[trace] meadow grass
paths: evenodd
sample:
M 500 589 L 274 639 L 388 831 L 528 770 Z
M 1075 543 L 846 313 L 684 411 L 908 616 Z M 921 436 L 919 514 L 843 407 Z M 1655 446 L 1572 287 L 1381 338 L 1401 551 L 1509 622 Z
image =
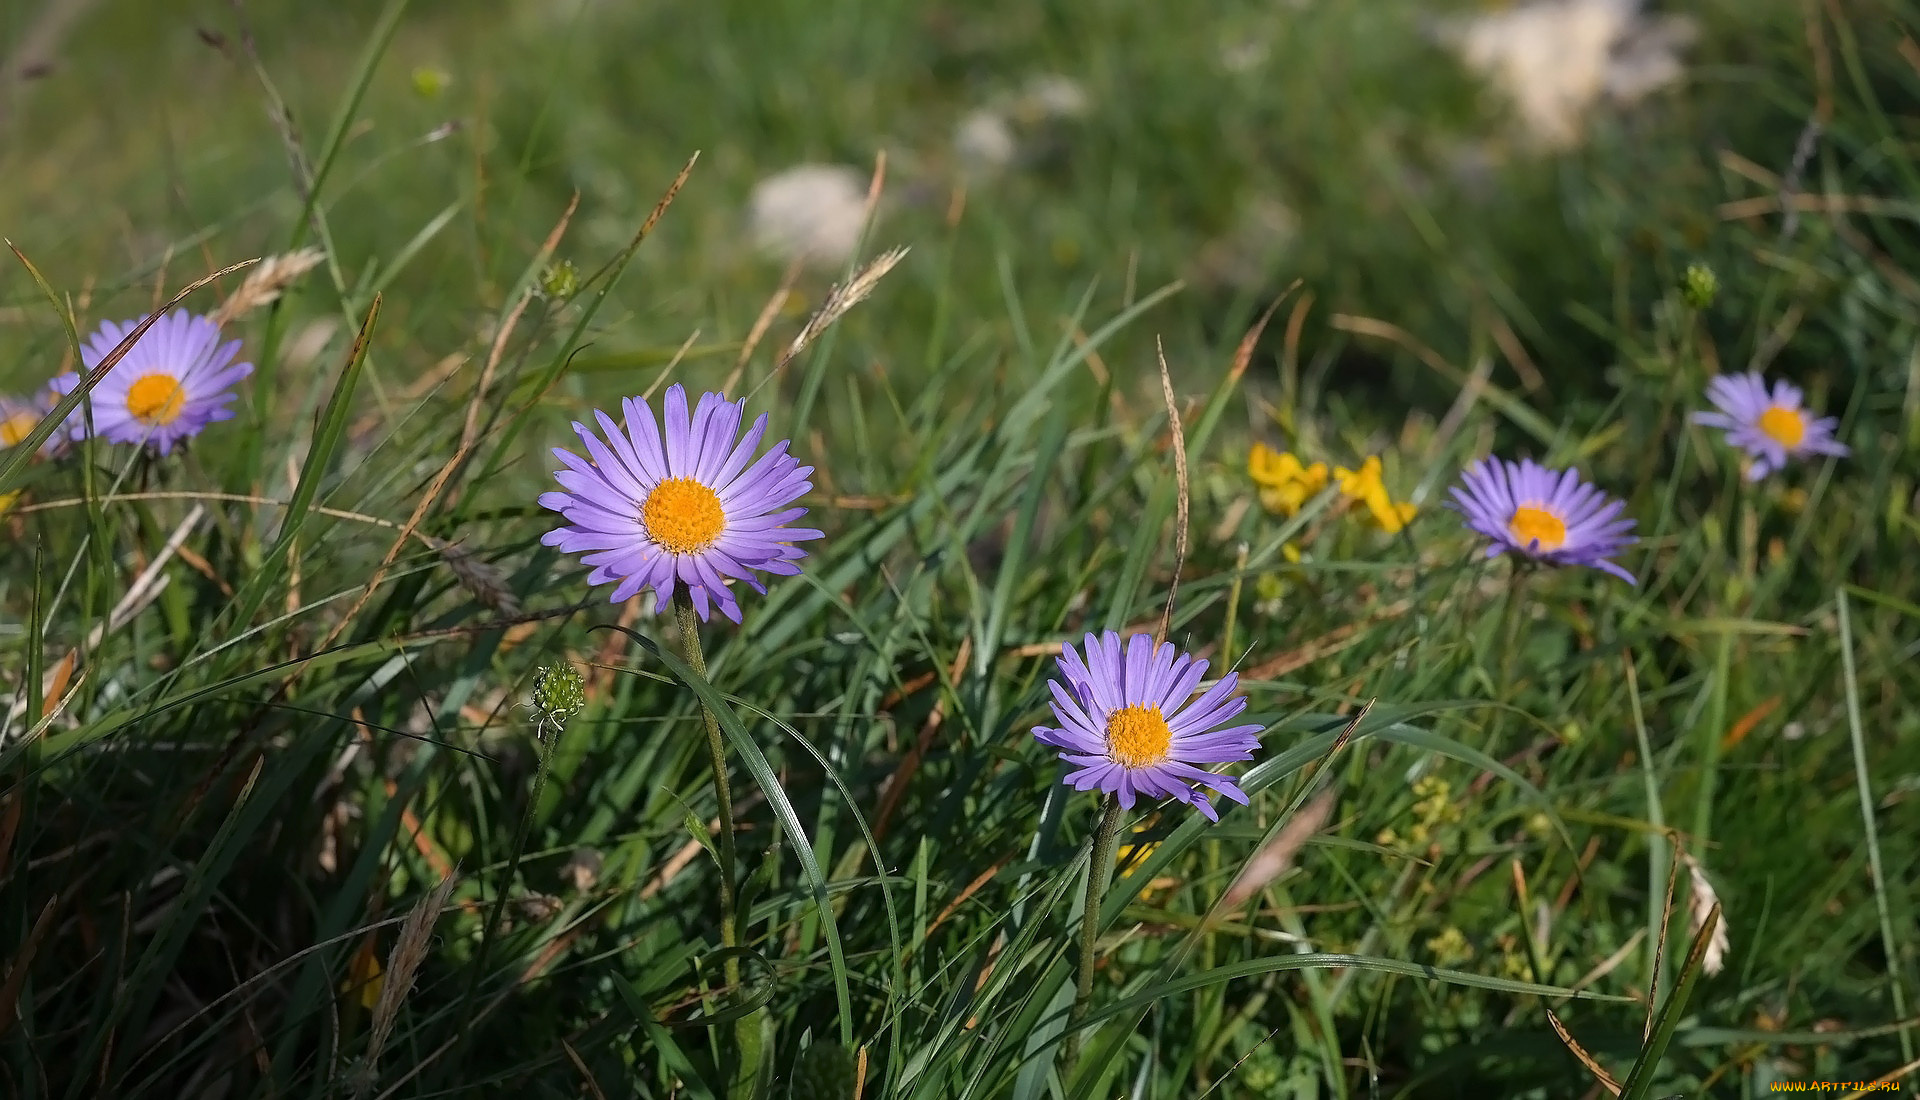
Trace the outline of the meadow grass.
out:
M 110 0 L 80 24 L 51 74 L 8 94 L 0 218 L 21 259 L 6 285 L 7 393 L 42 385 L 100 321 L 144 317 L 205 274 L 309 245 L 327 258 L 281 298 L 228 326 L 255 367 L 233 419 L 163 460 L 97 441 L 52 461 L 0 450 L 1 552 L 0 1037 L 9 1096 L 169 1096 L 1595 1097 L 1758 1096 L 1776 1081 L 1914 1080 L 1920 992 L 1915 946 L 1920 369 L 1910 4 L 1704 3 L 1694 80 L 1554 157 L 1529 154 L 1406 3 L 1222 4 L 1207 18 L 1135 3 L 590 6 L 386 2 L 178 13 Z M 567 422 L 675 381 L 747 399 L 814 469 L 805 570 L 704 629 L 704 672 L 649 596 L 617 606 L 540 537 Z M 1085 1014 L 1073 1010 L 1098 807 L 1035 739 L 1059 647 L 1089 630 L 1157 628 L 1240 675 L 1263 745 L 1217 825 L 1174 803 L 1124 814 Z M 742 243 L 739 210 L 754 179 L 803 158 L 871 165 L 884 149 L 886 205 L 862 253 L 911 252 L 790 362 L 782 354 L 847 270 L 804 272 L 756 339 L 783 268 Z M 1514 571 L 1440 505 L 1465 466 L 1488 453 L 1579 466 L 1638 520 L 1633 587 L 1588 569 Z M 1719 433 L 1688 424 L 1710 374 L 1753 367 L 1804 384 L 1853 450 L 1747 485 Z M 1082 79 L 1094 104 L 1027 166 L 956 195 L 948 134 L 966 108 L 1047 69 Z M 1264 509 L 1247 467 L 1254 441 L 1351 469 L 1373 453 L 1413 522 L 1388 535 L 1331 486 L 1290 516 Z M 722 847 L 702 716 L 729 745 L 743 945 L 723 952 L 715 904 Z M 1292 233 L 1250 246 L 1240 212 L 1269 198 L 1293 208 Z M 1223 70 L 1221 46 L 1271 33 L 1264 69 Z M 183 299 L 207 313 L 243 285 L 241 268 Z M 583 676 L 578 708 L 535 685 L 567 667 Z M 1723 958 L 1698 926 L 1717 899 L 1729 935 Z M 1715 273 L 1715 293 L 1687 292 L 1690 263 Z M 756 1042 L 764 1080 L 736 1081 Z

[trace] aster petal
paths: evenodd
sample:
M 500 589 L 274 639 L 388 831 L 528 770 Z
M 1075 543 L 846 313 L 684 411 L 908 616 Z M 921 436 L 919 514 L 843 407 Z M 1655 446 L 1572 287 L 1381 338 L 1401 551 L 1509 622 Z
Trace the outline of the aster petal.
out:
M 665 480 L 670 476 L 669 469 L 658 427 L 649 403 L 645 399 L 629 397 L 622 400 L 622 409 L 628 437 L 633 443 L 640 470 L 644 473 L 649 484 Z
M 691 426 L 685 387 L 677 383 L 668 388 L 663 401 L 663 430 L 669 477 L 691 477 L 694 456 L 691 452 Z
M 1095 720 L 1058 681 L 1050 680 L 1048 686 L 1055 703 L 1055 713 L 1064 724 L 1083 734 L 1081 740 L 1090 746 L 1086 751 L 1105 750 L 1104 740 L 1100 733 L 1103 724 Z
M 1163 714 L 1171 714 L 1188 700 L 1203 679 L 1209 662 L 1184 656 L 1170 666 L 1164 689 L 1156 702 Z
M 1128 704 L 1143 702 L 1149 698 L 1150 685 L 1149 680 L 1153 650 L 1153 641 L 1150 635 L 1140 633 L 1132 636 L 1127 643 L 1125 668 L 1121 691 L 1122 696 Z
M 1264 727 L 1257 725 L 1242 725 L 1202 735 L 1190 736 L 1176 741 L 1173 747 L 1173 754 L 1176 759 L 1192 763 L 1224 763 L 1251 759 L 1258 746 L 1258 734 L 1264 731 Z
M 636 505 L 645 501 L 650 488 L 641 484 L 630 467 L 614 452 L 612 448 L 587 426 L 575 421 L 573 426 L 601 479 L 622 496 Z M 603 412 L 594 411 L 608 437 L 615 437 L 619 434 L 615 425 Z
M 718 485 L 715 477 L 728 453 L 729 446 L 737 439 L 744 404 L 729 401 L 717 394 L 707 394 L 701 400 L 701 407 L 708 411 L 699 435 L 699 455 L 694 475 L 701 483 L 712 487 Z
M 766 429 L 769 418 L 764 412 L 755 421 L 715 473 L 710 484 L 718 494 L 728 489 L 741 472 L 745 469 Z
M 641 503 L 660 479 L 650 477 L 628 433 L 606 412 L 596 409 L 594 415 L 609 448 L 632 485 L 630 492 L 635 503 Z

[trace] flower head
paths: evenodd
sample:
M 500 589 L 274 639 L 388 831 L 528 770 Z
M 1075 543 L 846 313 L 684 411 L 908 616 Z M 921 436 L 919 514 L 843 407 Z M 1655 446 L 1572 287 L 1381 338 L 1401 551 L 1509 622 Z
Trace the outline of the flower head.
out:
M 1056 662 L 1066 682 L 1049 681 L 1058 728 L 1035 726 L 1035 738 L 1060 750 L 1060 758 L 1074 768 L 1063 780 L 1079 790 L 1099 789 L 1117 794 L 1123 808 L 1132 808 L 1137 796 L 1170 797 L 1194 806 L 1211 820 L 1219 819 L 1203 786 L 1244 805 L 1249 801 L 1234 779 L 1209 772 L 1195 765 L 1252 759 L 1262 727 L 1253 724 L 1216 729 L 1246 709 L 1246 698 L 1232 695 L 1238 676 L 1230 672 L 1194 700 L 1209 662 L 1178 654 L 1170 642 L 1155 647 L 1149 634 L 1136 634 L 1123 646 L 1118 632 L 1108 631 L 1102 637 L 1084 636 L 1085 658 L 1068 644 Z
M 237 339 L 221 344 L 219 327 L 209 318 L 178 311 L 160 318 L 88 394 L 94 432 L 110 442 L 146 444 L 163 455 L 213 422 L 232 419 L 233 387 L 253 371 L 250 363 L 233 363 L 241 344 Z M 104 322 L 81 346 L 81 361 L 90 372 L 137 326 L 139 322 Z M 54 387 L 64 395 L 80 387 L 81 374 L 70 372 L 54 379 Z M 85 420 L 77 411 L 68 429 L 73 439 L 85 435 Z
M 15 398 L 0 396 L 0 450 L 9 449 L 22 443 L 53 408 L 58 395 L 50 388 L 26 398 Z M 39 454 L 51 453 L 64 439 L 63 432 L 55 431 L 40 444 Z
M 739 579 L 758 592 L 766 591 L 753 571 L 787 575 L 800 572 L 795 562 L 805 554 L 793 543 L 821 537 L 821 531 L 785 526 L 806 513 L 804 508 L 786 507 L 810 489 L 810 470 L 788 454 L 785 439 L 754 461 L 768 419 L 763 413 L 743 436 L 739 433 L 745 405 L 714 393 L 703 394 L 690 417 L 685 388 L 677 383 L 666 392 L 664 436 L 646 399 L 624 399 L 625 429 L 596 409 L 600 434 L 577 422 L 573 426 L 589 454 L 585 459 L 558 447 L 552 452 L 567 467 L 554 475 L 565 491 L 541 494 L 540 506 L 561 513 L 569 523 L 544 535 L 543 543 L 581 556 L 582 563 L 593 567 L 589 584 L 617 583 L 610 599 L 620 603 L 647 587 L 657 592 L 657 610 L 665 610 L 678 584 L 684 584 L 702 621 L 708 617 L 710 601 L 737 624 L 742 614 L 725 578 Z
M 1363 517 L 1388 535 L 1400 533 L 1417 512 L 1412 502 L 1394 502 L 1384 485 L 1382 464 L 1379 456 L 1369 456 L 1357 471 L 1337 467 L 1334 472 L 1340 491 L 1345 497 L 1364 506 Z
M 1576 470 L 1557 471 L 1524 459 L 1517 463 L 1483 458 L 1468 468 L 1447 505 L 1462 513 L 1469 527 L 1492 540 L 1488 557 L 1510 550 L 1553 565 L 1581 565 L 1600 569 L 1633 583 L 1633 575 L 1608 559 L 1638 540 L 1628 533 L 1635 521 L 1619 517 L 1625 505 L 1582 481 Z
M 1328 482 L 1328 468 L 1323 461 L 1304 466 L 1293 453 L 1278 452 L 1257 441 L 1249 452 L 1248 473 L 1258 488 L 1262 505 L 1273 513 L 1289 517 L 1297 514 L 1305 502 L 1324 489 Z
M 1802 406 L 1803 392 L 1785 381 L 1774 381 L 1771 390 L 1758 372 L 1717 376 L 1708 383 L 1707 394 L 1716 411 L 1694 413 L 1693 422 L 1723 430 L 1729 443 L 1747 452 L 1753 460 L 1746 473 L 1747 480 L 1758 480 L 1785 466 L 1787 458 L 1818 454 L 1845 456 L 1850 450 L 1833 438 L 1837 419 L 1816 416 Z

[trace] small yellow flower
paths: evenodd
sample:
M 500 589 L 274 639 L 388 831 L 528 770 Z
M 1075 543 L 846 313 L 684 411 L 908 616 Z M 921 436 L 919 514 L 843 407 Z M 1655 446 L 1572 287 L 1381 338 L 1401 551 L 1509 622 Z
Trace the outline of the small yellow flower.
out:
M 1145 842 L 1136 841 L 1118 846 L 1116 850 L 1116 867 L 1125 868 L 1138 866 L 1151 856 L 1159 845 L 1158 841 Z M 1140 902 L 1147 903 L 1159 892 L 1178 885 L 1180 880 L 1176 877 L 1162 875 L 1155 877 L 1142 887 L 1136 897 Z M 1133 830 L 1136 836 L 1147 831 L 1154 823 L 1150 820 Z
M 370 934 L 355 952 L 350 961 L 347 978 L 341 983 L 341 993 L 356 996 L 362 1008 L 370 1010 L 379 1002 L 384 980 L 384 971 L 375 949 L 375 940 Z
M 1277 452 L 1261 443 L 1255 443 L 1248 457 L 1248 473 L 1258 487 L 1261 504 L 1275 514 L 1290 517 L 1297 514 L 1306 501 L 1325 488 L 1328 482 L 1328 468 L 1323 461 L 1305 465 L 1292 453 Z
M 1516 936 L 1502 936 L 1499 944 L 1502 954 L 1500 967 L 1503 976 L 1515 980 L 1531 980 L 1534 975 L 1531 961 L 1521 948 L 1521 944 Z
M 1384 485 L 1382 464 L 1379 456 L 1369 456 L 1357 471 L 1341 467 L 1334 470 L 1340 491 L 1343 495 L 1365 507 L 1364 517 L 1387 534 L 1398 534 L 1414 516 L 1417 509 L 1409 502 L 1394 502 Z
M 411 75 L 411 82 L 415 94 L 425 99 L 436 99 L 445 91 L 451 82 L 451 75 L 444 70 L 430 66 L 419 66 L 414 69 Z
M 16 490 L 8 493 L 0 493 L 0 516 L 6 515 L 14 506 L 23 494 L 24 490 Z
M 1474 953 L 1472 946 L 1461 931 L 1456 927 L 1449 926 L 1438 935 L 1427 940 L 1425 946 L 1440 966 L 1456 965 L 1471 959 Z
M 1455 823 L 1461 818 L 1461 811 L 1451 800 L 1451 786 L 1443 779 L 1428 775 L 1416 781 L 1412 786 L 1412 792 L 1418 800 L 1413 807 L 1415 815 L 1424 825 L 1431 826 Z

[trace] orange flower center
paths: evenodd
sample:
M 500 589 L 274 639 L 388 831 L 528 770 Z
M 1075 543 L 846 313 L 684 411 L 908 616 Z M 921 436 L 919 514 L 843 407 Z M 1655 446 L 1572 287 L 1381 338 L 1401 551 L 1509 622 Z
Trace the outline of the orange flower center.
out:
M 697 553 L 711 546 L 725 528 L 725 514 L 719 499 L 712 489 L 691 478 L 680 477 L 663 480 L 650 491 L 643 505 L 641 518 L 648 537 L 668 551 L 675 554 Z
M 39 421 L 38 415 L 32 412 L 22 411 L 0 420 L 0 447 L 13 447 L 23 441 L 37 425 Z
M 172 423 L 182 412 L 185 400 L 185 390 L 176 377 L 165 373 L 155 372 L 141 377 L 130 386 L 126 400 L 127 412 L 133 417 L 149 425 L 162 426 Z
M 1537 541 L 1539 550 L 1549 552 L 1557 550 L 1564 544 L 1567 532 L 1564 521 L 1558 516 L 1542 508 L 1530 504 L 1517 507 L 1509 523 L 1509 530 L 1522 547 L 1528 547 Z
M 1799 445 L 1806 433 L 1806 420 L 1801 411 L 1778 405 L 1771 405 L 1758 417 L 1758 426 L 1762 432 L 1783 446 L 1790 449 Z
M 1127 768 L 1144 768 L 1161 763 L 1168 759 L 1172 733 L 1158 706 L 1150 704 L 1134 704 L 1112 711 L 1107 719 L 1105 732 L 1111 759 Z

